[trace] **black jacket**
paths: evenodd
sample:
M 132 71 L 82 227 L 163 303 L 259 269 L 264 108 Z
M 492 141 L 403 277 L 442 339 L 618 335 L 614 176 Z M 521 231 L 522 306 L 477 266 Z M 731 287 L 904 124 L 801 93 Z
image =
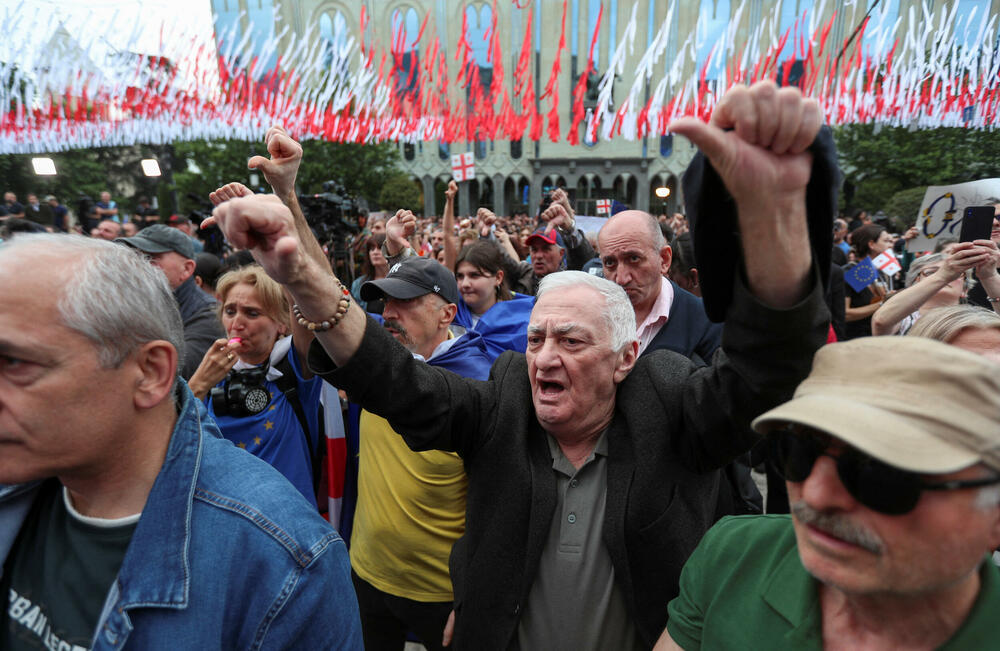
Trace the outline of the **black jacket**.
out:
M 809 370 L 813 354 L 825 341 L 829 318 L 816 272 L 811 295 L 797 307 L 777 312 L 762 305 L 738 282 L 723 332 L 723 345 L 712 366 L 699 368 L 676 352 L 660 351 L 641 357 L 630 375 L 618 387 L 615 413 L 608 431 L 607 501 L 603 537 L 642 641 L 651 647 L 667 624 L 667 603 L 677 594 L 680 569 L 716 516 L 720 474 L 715 471 L 756 442 L 748 424 L 753 417 L 787 399 Z M 371 412 L 386 418 L 413 450 L 438 449 L 457 452 L 464 460 L 469 480 L 465 534 L 454 546 L 450 561 L 456 614 L 455 649 L 506 649 L 514 638 L 522 608 L 531 588 L 556 505 L 556 483 L 545 435 L 534 415 L 526 360 L 523 355 L 507 351 L 493 364 L 489 382 L 470 380 L 419 362 L 370 319 L 361 346 L 346 366 L 336 369 L 317 341 L 310 350 L 309 367 Z
M 709 321 L 701 299 L 681 288 L 670 280 L 673 290 L 673 299 L 667 321 L 643 352 L 643 355 L 662 349 L 670 350 L 693 360 L 697 364 L 709 364 L 721 343 L 722 325 Z

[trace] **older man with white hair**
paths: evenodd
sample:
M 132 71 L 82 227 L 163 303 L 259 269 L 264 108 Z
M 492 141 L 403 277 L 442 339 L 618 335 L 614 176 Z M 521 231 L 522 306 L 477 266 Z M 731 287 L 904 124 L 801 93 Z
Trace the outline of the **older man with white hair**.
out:
M 1000 543 L 1000 377 L 996 363 L 978 355 L 926 337 L 866 338 L 824 347 L 816 356 L 811 374 L 798 388 L 793 399 L 758 418 L 753 425 L 767 435 L 777 464 L 786 479 L 792 514 L 724 519 L 708 533 L 682 572 L 680 594 L 669 606 L 671 619 L 656 649 L 744 649 L 749 639 L 755 649 L 992 649 L 1000 646 L 995 620 L 1000 604 L 1000 573 L 986 558 Z
M 812 352 L 824 341 L 828 321 L 806 234 L 806 188 L 813 168 L 810 147 L 821 127 L 818 106 L 795 91 L 766 83 L 732 89 L 720 102 L 709 126 L 695 120 L 676 121 L 670 128 L 700 145 L 734 198 L 743 243 L 742 272 L 735 276 L 722 349 L 710 367 L 699 368 L 676 353 L 661 351 L 638 359 L 634 310 L 623 288 L 581 272 L 552 273 L 543 278 L 529 324 L 527 354 L 503 353 L 493 365 L 489 382 L 471 380 L 419 363 L 360 310 L 337 278 L 310 253 L 312 238 L 275 196 L 235 198 L 215 208 L 214 218 L 236 247 L 251 246 L 255 257 L 294 296 L 299 314 L 316 329 L 318 341 L 309 358 L 310 367 L 367 409 L 388 419 L 412 448 L 456 451 L 463 459 L 469 479 L 465 535 L 453 547 L 450 564 L 455 596 L 455 646 L 472 649 L 542 648 L 627 649 L 651 646 L 666 622 L 666 603 L 676 592 L 680 566 L 715 518 L 720 479 L 717 469 L 755 442 L 747 427 L 754 416 L 785 399 L 807 371 Z

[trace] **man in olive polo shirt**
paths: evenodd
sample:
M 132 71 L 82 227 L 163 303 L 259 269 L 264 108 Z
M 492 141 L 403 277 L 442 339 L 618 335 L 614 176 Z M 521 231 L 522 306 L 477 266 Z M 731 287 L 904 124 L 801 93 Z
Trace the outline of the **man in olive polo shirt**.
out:
M 669 623 L 655 649 L 851 649 L 858 648 L 983 649 L 1000 647 L 995 618 L 1000 609 L 1000 575 L 986 555 L 1000 544 L 1000 381 L 996 364 L 976 354 L 921 337 L 877 337 L 826 346 L 817 353 L 811 374 L 798 388 L 793 399 L 757 418 L 753 427 L 769 436 L 772 454 L 787 483 L 792 515 L 727 518 L 710 530 L 681 572 L 680 595 L 669 604 Z

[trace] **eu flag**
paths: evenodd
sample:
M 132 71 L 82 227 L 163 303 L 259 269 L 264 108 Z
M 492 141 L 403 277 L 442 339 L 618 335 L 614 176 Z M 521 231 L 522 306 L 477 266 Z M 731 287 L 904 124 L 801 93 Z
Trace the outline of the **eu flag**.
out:
M 853 288 L 855 292 L 861 292 L 866 287 L 876 280 L 878 276 L 878 271 L 869 257 L 865 257 L 849 270 L 845 271 L 844 278 L 845 282 Z

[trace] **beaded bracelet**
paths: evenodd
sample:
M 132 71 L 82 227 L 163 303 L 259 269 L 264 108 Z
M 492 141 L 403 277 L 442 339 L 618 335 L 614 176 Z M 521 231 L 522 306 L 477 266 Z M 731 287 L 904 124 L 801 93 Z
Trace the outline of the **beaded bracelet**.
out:
M 332 319 L 323 321 L 318 323 L 307 320 L 303 315 L 297 304 L 292 304 L 293 315 L 296 319 L 298 324 L 309 329 L 311 331 L 325 332 L 336 326 L 346 314 L 350 305 L 350 292 L 338 281 L 341 294 L 336 311 Z
M 1000 302 L 1000 297 L 989 297 L 988 295 L 987 300 L 991 303 L 996 303 Z

